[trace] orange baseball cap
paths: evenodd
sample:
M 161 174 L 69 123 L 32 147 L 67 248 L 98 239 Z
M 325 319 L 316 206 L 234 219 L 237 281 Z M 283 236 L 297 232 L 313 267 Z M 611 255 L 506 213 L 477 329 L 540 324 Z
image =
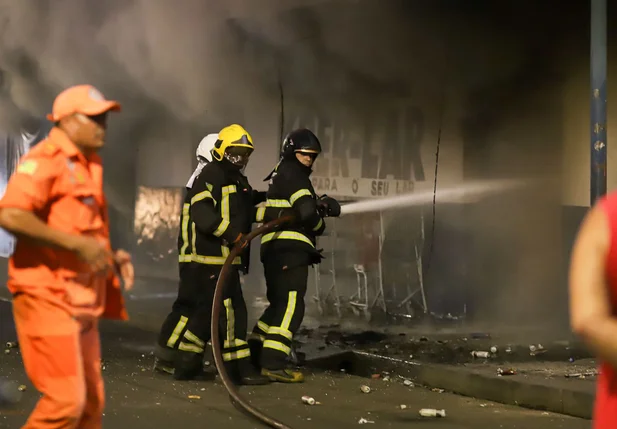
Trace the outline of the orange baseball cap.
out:
M 118 102 L 110 100 L 106 100 L 102 93 L 94 87 L 90 85 L 77 85 L 69 88 L 61 92 L 56 98 L 53 104 L 52 113 L 47 115 L 47 119 L 53 122 L 57 122 L 66 117 L 76 113 L 79 113 L 90 116 L 95 116 L 110 111 L 121 111 L 121 106 Z

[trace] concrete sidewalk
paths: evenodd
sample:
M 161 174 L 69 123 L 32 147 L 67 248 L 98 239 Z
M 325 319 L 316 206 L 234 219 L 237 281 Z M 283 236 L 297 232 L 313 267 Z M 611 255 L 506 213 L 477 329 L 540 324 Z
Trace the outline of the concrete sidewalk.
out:
M 498 366 L 490 364 L 485 366 L 477 365 L 452 365 L 423 363 L 404 360 L 362 352 L 349 351 L 341 354 L 311 360 L 307 363 L 310 367 L 334 370 L 343 369 L 352 374 L 367 377 L 386 374 L 388 379 L 407 379 L 421 385 L 471 397 L 540 410 L 550 411 L 590 419 L 592 414 L 595 391 L 595 377 L 577 378 L 567 378 L 562 375 L 548 376 L 518 369 L 516 375 L 500 376 L 497 372 Z M 505 365 L 500 368 L 511 368 Z

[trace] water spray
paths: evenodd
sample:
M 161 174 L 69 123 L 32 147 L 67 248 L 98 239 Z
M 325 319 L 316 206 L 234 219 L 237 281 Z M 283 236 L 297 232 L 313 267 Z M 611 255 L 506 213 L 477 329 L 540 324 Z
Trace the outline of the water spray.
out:
M 386 198 L 379 198 L 355 202 L 347 204 L 341 206 L 341 215 L 346 215 L 382 211 L 423 205 L 432 202 L 434 197 L 434 190 L 420 192 L 408 193 Z M 492 180 L 490 181 L 479 181 L 438 190 L 436 193 L 436 199 L 459 199 L 465 201 L 473 201 L 487 196 L 522 187 L 528 183 L 518 180 L 506 180 L 498 181 Z

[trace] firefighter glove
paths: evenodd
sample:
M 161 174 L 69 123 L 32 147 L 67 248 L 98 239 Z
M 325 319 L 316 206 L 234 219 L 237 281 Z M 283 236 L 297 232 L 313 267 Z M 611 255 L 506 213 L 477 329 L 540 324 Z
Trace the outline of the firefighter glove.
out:
M 252 199 L 253 205 L 256 205 L 266 201 L 267 200 L 266 193 L 267 192 L 253 190 L 252 193 Z
M 319 198 L 318 205 L 320 209 L 320 213 L 324 217 L 338 217 L 341 213 L 341 209 L 340 205 L 337 200 L 333 198 L 326 195 L 324 195 Z
M 247 241 L 246 239 L 246 235 L 241 233 L 240 233 L 235 240 L 234 239 L 233 245 L 237 245 L 242 249 L 246 247 L 249 243 L 248 239 Z

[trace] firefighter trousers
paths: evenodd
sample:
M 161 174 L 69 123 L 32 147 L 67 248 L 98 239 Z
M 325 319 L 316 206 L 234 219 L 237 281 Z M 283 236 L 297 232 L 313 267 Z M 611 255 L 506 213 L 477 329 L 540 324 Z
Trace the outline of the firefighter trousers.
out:
M 178 295 L 172 306 L 172 310 L 166 318 L 161 328 L 158 339 L 159 350 L 177 350 L 180 343 L 179 339 L 184 334 L 188 320 L 188 316 L 194 311 L 196 304 L 196 297 L 203 293 L 204 283 L 199 283 L 195 277 L 205 270 L 200 269 L 201 264 L 193 263 L 181 263 L 179 267 L 179 281 Z M 166 356 L 158 356 L 167 360 L 173 360 L 173 354 L 166 353 Z
M 251 337 L 263 341 L 260 362 L 261 367 L 271 370 L 285 369 L 287 358 L 290 354 L 293 337 L 302 323 L 305 311 L 304 298 L 307 290 L 308 272 L 308 264 L 294 267 L 283 267 L 275 261 L 271 262 L 266 261 L 264 267 L 269 305 L 255 326 Z
M 15 296 L 13 302 L 14 318 L 22 357 L 27 375 L 42 396 L 22 429 L 101 429 L 104 404 L 104 387 L 101 372 L 101 362 L 98 320 L 92 318 L 87 320 L 79 321 L 72 317 L 67 310 L 51 302 L 41 298 L 22 293 Z
M 191 263 L 190 276 L 185 276 L 180 285 L 179 297 L 172 311 L 163 325 L 159 339 L 159 344 L 179 350 L 183 355 L 188 354 L 195 356 L 193 362 L 198 362 L 203 356 L 206 344 L 210 339 L 213 302 L 215 289 L 221 267 L 202 264 Z M 247 308 L 243 297 L 238 270 L 234 268 L 230 273 L 227 285 L 223 294 L 224 304 L 221 314 L 219 329 L 223 346 L 223 358 L 225 362 L 231 362 L 250 357 L 248 345 L 246 341 L 247 327 Z M 190 358 L 181 360 L 189 362 Z

